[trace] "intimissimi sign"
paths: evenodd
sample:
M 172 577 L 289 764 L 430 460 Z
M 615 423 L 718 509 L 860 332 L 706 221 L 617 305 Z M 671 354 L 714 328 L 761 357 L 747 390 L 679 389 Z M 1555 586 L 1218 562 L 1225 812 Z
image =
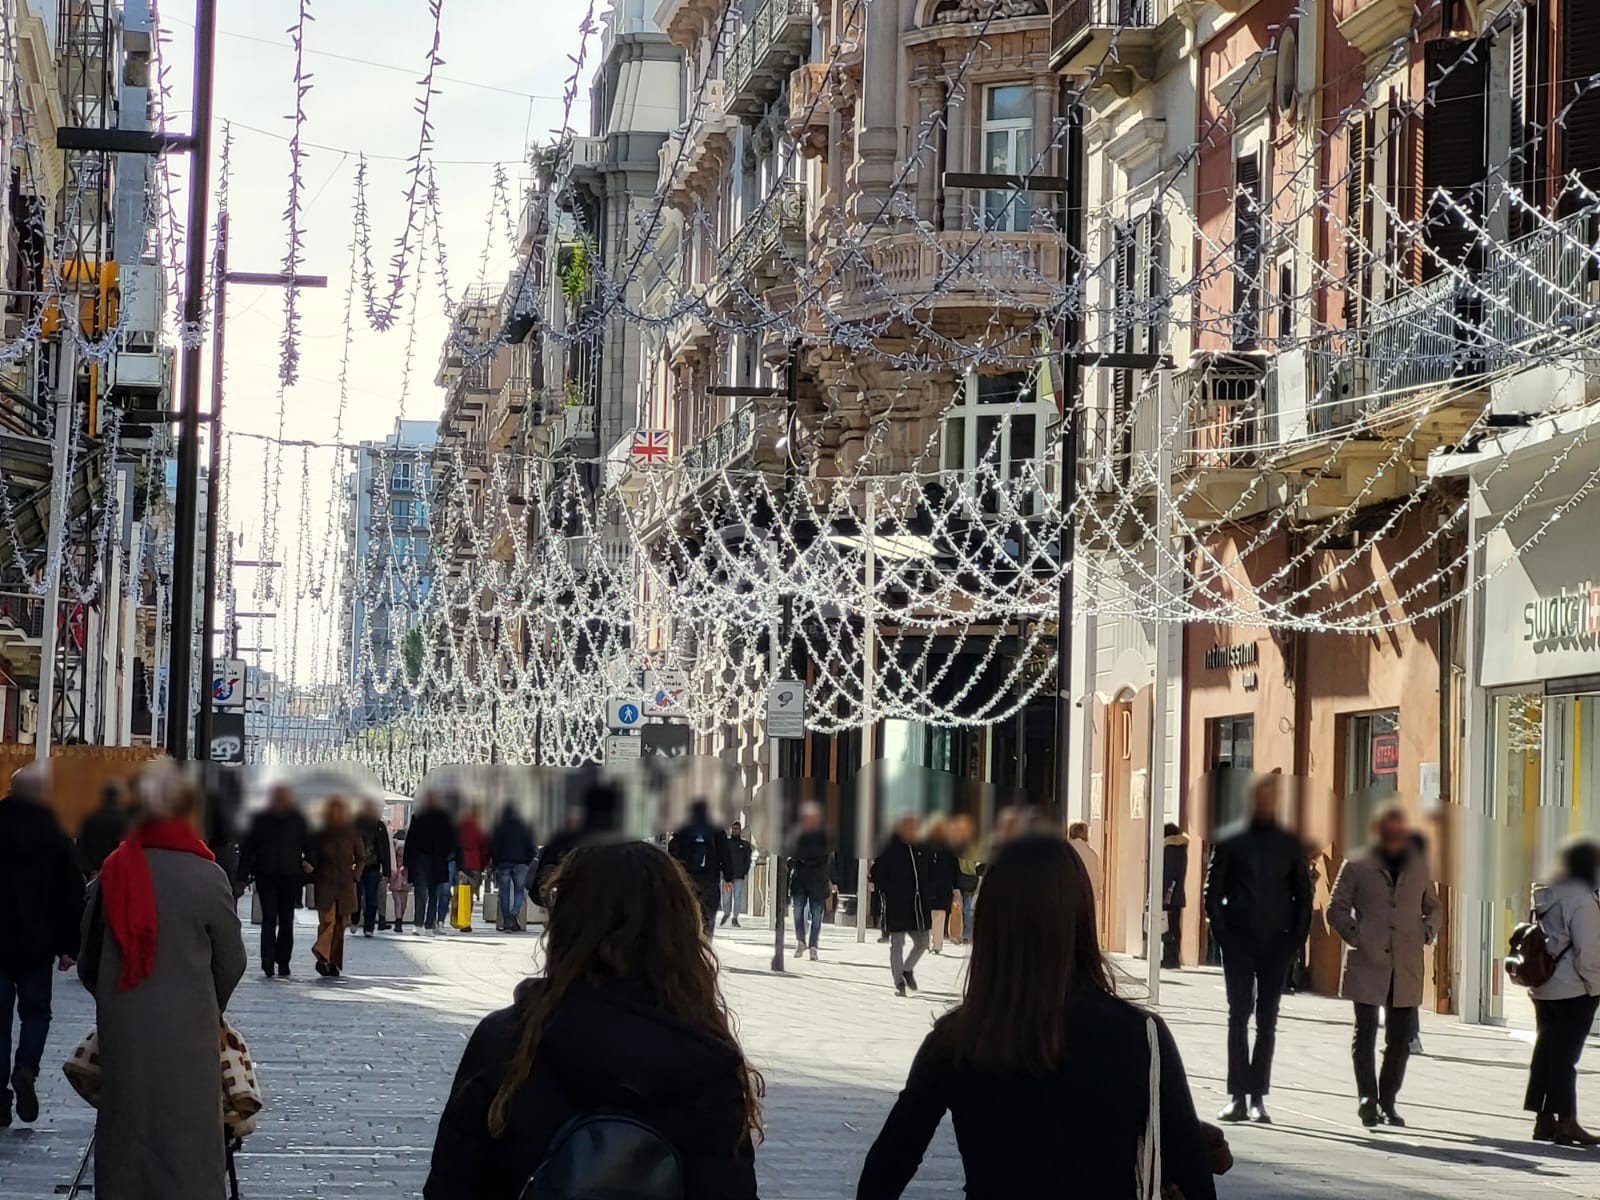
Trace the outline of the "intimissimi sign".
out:
M 1600 645 L 1600 586 L 1588 581 L 1576 590 L 1563 590 L 1549 596 L 1542 596 L 1526 603 L 1523 610 L 1524 641 L 1531 643 L 1536 653 L 1564 649 L 1594 649 Z
M 1231 668 L 1252 667 L 1258 665 L 1259 657 L 1258 645 L 1255 641 L 1230 645 L 1216 644 L 1206 650 L 1203 667 L 1208 670 L 1223 670 Z

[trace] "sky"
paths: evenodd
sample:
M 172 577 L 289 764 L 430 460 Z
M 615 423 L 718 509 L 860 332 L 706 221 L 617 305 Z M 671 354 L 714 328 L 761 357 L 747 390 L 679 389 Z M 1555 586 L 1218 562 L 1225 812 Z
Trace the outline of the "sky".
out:
M 407 158 L 417 147 L 419 84 L 431 41 L 432 20 L 426 0 L 307 0 L 313 18 L 305 44 L 312 89 L 305 99 L 302 225 L 304 233 L 303 273 L 329 275 L 328 290 L 301 292 L 300 383 L 286 394 L 285 436 L 331 440 L 336 432 L 357 155 L 366 153 L 375 269 L 382 276 L 404 220 Z M 528 140 L 548 141 L 563 119 L 562 95 L 590 0 L 443 0 L 441 57 L 432 106 L 435 174 L 444 214 L 443 235 L 453 294 L 478 281 L 488 237 L 488 281 L 503 284 L 514 258 L 499 215 L 493 222 L 495 162 L 505 165 L 515 214 L 520 207 Z M 280 271 L 286 248 L 295 57 L 289 36 L 300 6 L 287 0 L 258 0 L 251 4 L 221 4 L 215 98 L 217 144 L 225 121 L 231 123 L 230 265 L 234 270 Z M 401 403 L 410 314 L 384 334 L 367 327 L 359 294 L 343 440 L 381 438 L 398 417 L 437 418 L 441 399 L 433 380 L 446 327 L 436 268 L 429 262 L 423 275 L 409 392 Z M 230 431 L 276 433 L 284 298 L 279 289 L 235 287 L 227 299 L 225 424 Z M 256 548 L 266 507 L 263 444 L 235 437 L 229 520 L 249 551 Z M 193 6 L 171 0 L 161 10 L 176 97 L 168 125 L 187 127 L 192 70 Z M 281 556 L 299 553 L 300 460 L 297 452 L 284 457 L 278 525 Z M 324 451 L 312 459 L 309 503 L 314 541 L 325 543 L 333 457 Z M 588 132 L 587 87 L 571 114 L 577 131 Z M 297 644 L 305 647 L 310 629 L 301 626 Z M 598 39 L 590 38 L 590 63 L 598 53 Z M 288 636 L 282 614 L 279 641 Z

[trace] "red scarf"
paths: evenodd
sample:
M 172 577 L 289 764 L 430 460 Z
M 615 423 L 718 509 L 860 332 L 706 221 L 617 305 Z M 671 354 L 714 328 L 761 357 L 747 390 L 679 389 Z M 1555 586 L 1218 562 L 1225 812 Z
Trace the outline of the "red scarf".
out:
M 132 988 L 153 972 L 157 937 L 156 902 L 145 849 L 157 849 L 186 852 L 214 861 L 214 856 L 187 819 L 148 821 L 132 830 L 117 849 L 105 859 L 99 878 L 104 919 L 124 957 L 118 987 L 124 990 Z

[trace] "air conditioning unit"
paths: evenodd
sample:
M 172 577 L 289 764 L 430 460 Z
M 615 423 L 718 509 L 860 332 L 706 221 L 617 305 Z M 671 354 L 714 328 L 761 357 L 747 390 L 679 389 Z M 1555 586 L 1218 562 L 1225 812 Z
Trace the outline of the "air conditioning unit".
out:
M 119 350 L 114 360 L 113 389 L 121 392 L 147 395 L 160 393 L 166 384 L 167 376 L 167 353 L 158 348 L 149 350 L 125 349 Z
M 1311 399 L 1311 430 L 1318 434 L 1349 430 L 1361 418 L 1374 381 L 1374 364 L 1366 358 L 1347 357 L 1334 365 L 1322 387 Z

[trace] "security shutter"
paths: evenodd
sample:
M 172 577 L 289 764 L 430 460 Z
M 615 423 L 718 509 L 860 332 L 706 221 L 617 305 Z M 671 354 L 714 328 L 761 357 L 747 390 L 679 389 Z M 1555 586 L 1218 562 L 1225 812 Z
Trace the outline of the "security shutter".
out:
M 1486 148 L 1489 45 L 1472 37 L 1433 40 L 1425 45 L 1426 107 L 1423 160 L 1424 242 L 1431 252 L 1424 255 L 1423 276 L 1428 279 L 1442 272 L 1445 263 L 1474 268 L 1481 251 L 1475 227 L 1483 221 L 1483 196 L 1487 170 Z

